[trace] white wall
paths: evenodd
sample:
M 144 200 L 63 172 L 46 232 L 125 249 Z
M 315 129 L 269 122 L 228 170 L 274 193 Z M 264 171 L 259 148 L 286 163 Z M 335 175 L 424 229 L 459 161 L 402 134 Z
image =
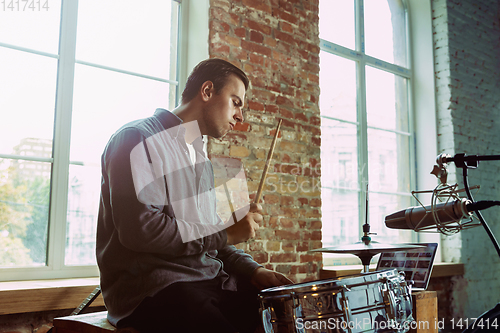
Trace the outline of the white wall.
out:
M 479 0 L 432 0 L 433 18 L 438 138 L 438 150 L 452 155 L 458 153 L 485 155 L 500 154 L 500 6 L 498 1 Z M 463 315 L 468 318 L 476 317 L 500 301 L 500 280 L 495 275 L 500 269 L 500 260 L 491 242 L 482 227 L 461 231 L 461 247 L 450 241 L 446 249 L 449 253 L 460 252 L 461 260 L 465 265 L 465 285 L 456 290 L 457 306 L 463 308 Z M 500 200 L 500 162 L 481 162 L 478 169 L 469 171 L 469 185 L 480 185 L 481 189 L 475 196 L 475 200 Z M 500 238 L 500 209 L 495 207 L 483 212 L 485 217 L 496 236 Z M 456 181 L 462 185 L 461 169 L 450 168 L 449 183 Z

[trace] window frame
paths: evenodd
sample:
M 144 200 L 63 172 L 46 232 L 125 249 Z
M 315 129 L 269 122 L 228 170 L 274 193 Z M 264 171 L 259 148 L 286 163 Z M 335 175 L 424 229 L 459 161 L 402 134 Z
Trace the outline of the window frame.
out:
M 354 0 L 355 10 L 355 50 L 324 40 L 320 38 L 320 50 L 355 62 L 357 86 L 356 90 L 357 110 L 357 119 L 355 123 L 358 127 L 358 165 L 368 165 L 368 130 L 375 127 L 368 127 L 367 123 L 366 100 L 366 65 L 407 79 L 407 88 L 409 127 L 408 132 L 402 132 L 395 130 L 384 130 L 393 133 L 402 134 L 408 136 L 410 141 L 410 188 L 428 188 L 431 183 L 427 180 L 421 181 L 425 178 L 421 165 L 416 161 L 426 155 L 425 160 L 429 161 L 430 152 L 422 150 L 423 119 L 421 115 L 417 114 L 421 109 L 420 104 L 416 110 L 415 100 L 425 98 L 421 90 L 417 91 L 414 85 L 415 80 L 421 81 L 421 75 L 416 75 L 415 70 L 424 67 L 421 61 L 416 61 L 413 53 L 415 42 L 412 37 L 418 26 L 412 21 L 420 21 L 420 17 L 430 12 L 430 4 L 418 4 L 416 0 L 402 0 L 405 12 L 407 68 L 364 54 L 364 0 Z M 356 264 L 360 260 L 353 256 L 323 254 L 323 262 L 325 266 L 332 265 L 340 259 L 344 264 Z M 365 196 L 362 192 L 366 189 L 357 188 L 359 216 L 358 227 L 360 239 L 363 233 L 362 226 L 365 222 Z M 440 241 L 436 236 L 426 236 L 416 233 L 412 233 L 411 242 Z M 430 147 L 435 148 L 436 137 L 431 135 L 425 144 L 433 143 Z M 361 179 L 368 179 L 368 168 L 362 168 Z M 428 43 L 429 38 L 420 34 L 418 41 Z M 430 108 L 424 115 L 435 114 L 435 108 Z M 410 8 L 416 6 L 418 19 L 412 13 Z M 432 83 L 432 88 L 435 84 L 428 75 L 425 80 Z M 383 193 L 368 189 L 368 193 Z M 334 118 L 335 120 L 347 123 L 351 122 Z M 432 169 L 432 165 L 422 167 Z M 404 194 L 402 193 L 390 192 L 389 194 Z M 433 64 L 433 55 L 431 49 L 431 57 Z M 431 128 L 436 129 L 435 122 Z M 424 50 L 429 55 L 429 49 Z M 412 197 L 412 203 L 417 203 Z M 432 30 L 432 24 L 428 27 Z M 429 73 L 428 67 L 425 73 Z M 408 192 L 407 197 L 412 195 Z
M 148 78 L 153 78 L 148 76 L 90 63 L 75 59 L 76 47 L 78 4 L 78 0 L 61 0 L 61 9 L 58 54 L 51 54 L 0 42 L 0 46 L 25 52 L 54 58 L 58 60 L 57 68 L 53 144 L 52 157 L 48 158 L 20 156 L 9 154 L 0 154 L 0 158 L 44 162 L 50 162 L 52 167 L 48 225 L 47 256 L 45 266 L 0 268 L 0 281 L 28 280 L 41 279 L 94 277 L 99 275 L 98 265 L 65 265 L 68 192 L 70 165 L 80 163 L 70 160 L 71 122 L 75 65 L 81 64 L 95 67 Z M 176 70 L 176 81 L 161 79 L 160 80 L 176 86 L 175 105 L 180 101 L 181 91 L 180 87 L 185 85 L 188 73 L 199 61 L 208 58 L 208 3 L 203 5 L 195 4 L 193 0 L 172 0 L 178 3 L 177 41 Z

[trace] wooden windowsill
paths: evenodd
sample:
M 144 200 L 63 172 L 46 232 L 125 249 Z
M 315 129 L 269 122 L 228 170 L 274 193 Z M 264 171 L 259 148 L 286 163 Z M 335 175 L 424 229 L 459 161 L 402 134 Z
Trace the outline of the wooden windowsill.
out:
M 19 313 L 69 309 L 75 309 L 99 284 L 99 277 L 93 278 L 65 279 L 28 281 L 0 282 L 0 315 Z M 357 274 L 362 270 L 361 265 L 352 265 L 350 266 L 327 266 L 320 270 L 320 279 L 335 278 L 342 276 Z M 460 275 L 464 275 L 464 265 L 459 263 L 436 263 L 433 268 L 431 278 Z M 92 304 L 93 307 L 105 305 L 101 294 Z M 375 270 L 375 266 L 371 266 L 371 270 Z
M 320 279 L 337 278 L 343 276 L 352 275 L 360 273 L 362 269 L 362 265 L 346 265 L 344 266 L 327 266 L 323 267 L 320 271 Z M 465 270 L 464 269 L 464 263 L 435 263 L 431 274 L 431 278 L 451 276 L 463 275 Z M 370 265 L 370 271 L 374 271 L 377 265 Z
M 99 284 L 99 277 L 93 278 L 63 279 L 48 280 L 24 281 L 0 282 L 0 315 L 19 313 L 69 309 L 73 309 L 79 306 Z M 91 305 L 92 307 L 105 305 L 101 294 Z

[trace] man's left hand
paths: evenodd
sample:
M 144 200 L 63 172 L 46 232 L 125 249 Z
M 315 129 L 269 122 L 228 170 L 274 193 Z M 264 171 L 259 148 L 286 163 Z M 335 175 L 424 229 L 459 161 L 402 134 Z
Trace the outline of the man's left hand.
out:
M 294 282 L 286 277 L 286 276 L 280 273 L 267 269 L 263 267 L 259 267 L 253 272 L 251 279 L 251 283 L 255 286 L 260 290 L 267 288 L 288 284 L 293 284 Z

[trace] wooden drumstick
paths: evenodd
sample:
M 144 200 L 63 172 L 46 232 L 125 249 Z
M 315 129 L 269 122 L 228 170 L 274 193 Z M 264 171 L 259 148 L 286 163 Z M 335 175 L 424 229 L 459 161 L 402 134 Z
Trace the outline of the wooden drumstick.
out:
M 259 203 L 264 185 L 265 181 L 272 158 L 272 157 L 276 144 L 279 133 L 280 127 L 282 122 L 281 118 L 278 123 L 274 137 L 268 154 L 266 163 L 263 172 L 261 179 L 254 202 L 255 203 Z

